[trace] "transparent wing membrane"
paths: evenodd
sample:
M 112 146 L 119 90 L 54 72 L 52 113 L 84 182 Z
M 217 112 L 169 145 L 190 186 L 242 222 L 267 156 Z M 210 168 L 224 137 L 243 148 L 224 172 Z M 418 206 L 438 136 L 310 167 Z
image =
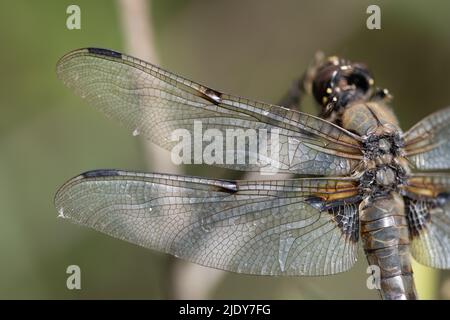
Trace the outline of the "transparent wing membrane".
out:
M 100 111 L 123 124 L 135 135 L 142 135 L 182 158 L 184 163 L 198 164 L 202 163 L 243 171 L 275 170 L 275 172 L 325 177 L 279 180 L 237 181 L 164 174 L 140 173 L 115 170 L 99 170 L 87 172 L 68 181 L 56 192 L 55 201 L 60 217 L 141 246 L 165 252 L 202 265 L 234 272 L 259 275 L 325 275 L 343 272 L 351 268 L 356 260 L 359 237 L 358 207 L 363 197 L 371 197 L 370 188 L 377 188 L 383 175 L 381 157 L 369 158 L 367 145 L 363 138 L 323 119 L 279 106 L 253 101 L 223 93 L 169 72 L 147 62 L 106 49 L 87 48 L 74 51 L 64 56 L 57 65 L 58 77 L 70 88 Z M 407 174 L 406 178 L 393 170 L 392 185 L 381 196 L 398 191 L 404 198 L 409 230 L 411 253 L 418 262 L 436 268 L 450 269 L 450 175 L 442 173 Z M 450 106 L 425 118 L 404 134 L 404 155 L 417 170 L 450 170 Z M 361 169 L 376 165 L 374 179 Z
M 147 137 L 153 142 L 169 150 L 173 150 L 183 132 L 189 133 L 192 138 L 188 143 L 191 152 L 189 159 L 190 163 L 200 163 L 203 155 L 193 152 L 197 150 L 204 150 L 213 138 L 205 139 L 195 139 L 195 133 L 208 131 L 209 135 L 219 132 L 225 140 L 228 133 L 237 143 L 226 145 L 223 140 L 222 147 L 218 152 L 222 151 L 224 160 L 206 163 L 237 170 L 256 171 L 266 167 L 271 167 L 283 173 L 326 175 L 345 175 L 350 173 L 362 158 L 360 138 L 337 126 L 319 118 L 277 106 L 253 101 L 219 92 L 178 76 L 141 60 L 108 50 L 91 48 L 74 51 L 63 57 L 58 63 L 57 70 L 59 76 L 65 84 L 108 116 L 121 122 L 136 135 L 141 134 Z M 245 155 L 254 161 L 237 161 Z M 255 140 L 258 148 L 249 148 Z M 278 140 L 272 139 L 272 134 L 277 134 Z
M 415 165 L 417 169 L 428 170 L 443 170 L 450 169 L 450 106 L 430 115 L 422 120 L 409 130 L 405 135 L 405 148 L 406 154 L 410 161 Z
M 443 269 L 450 269 L 450 176 L 445 174 L 438 174 L 430 175 L 422 174 L 413 176 L 408 183 L 409 196 L 405 196 L 405 205 L 410 233 L 411 243 L 411 253 L 418 262 L 431 267 Z
M 255 181 L 231 181 L 162 174 L 148 174 L 109 170 L 87 172 L 67 182 L 56 194 L 55 203 L 62 217 L 118 238 L 149 248 L 159 250 L 202 265 L 240 273 L 266 275 L 327 275 L 345 271 L 352 267 L 356 259 L 358 235 L 357 204 L 344 201 L 357 194 L 356 182 L 350 179 L 331 178 Z M 325 204 L 331 199 L 341 198 L 340 205 L 330 209 Z

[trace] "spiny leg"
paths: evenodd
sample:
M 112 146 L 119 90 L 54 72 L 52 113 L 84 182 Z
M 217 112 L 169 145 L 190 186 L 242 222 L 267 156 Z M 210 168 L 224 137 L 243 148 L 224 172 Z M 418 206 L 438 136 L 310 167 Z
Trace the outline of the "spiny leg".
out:
M 318 67 L 323 63 L 324 59 L 324 54 L 319 51 L 315 55 L 313 60 L 301 77 L 293 81 L 291 86 L 280 101 L 279 104 L 280 105 L 294 110 L 301 111 L 301 103 L 304 96 L 308 94 L 309 96 L 312 92 L 312 83 L 317 71 Z

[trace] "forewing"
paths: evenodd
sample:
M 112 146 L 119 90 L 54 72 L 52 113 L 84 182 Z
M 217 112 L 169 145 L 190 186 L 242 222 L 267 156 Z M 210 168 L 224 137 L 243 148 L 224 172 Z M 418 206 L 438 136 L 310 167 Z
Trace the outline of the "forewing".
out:
M 142 134 L 171 152 L 186 131 L 192 138 L 188 144 L 190 148 L 188 163 L 202 163 L 202 151 L 213 141 L 212 134 L 218 131 L 225 141 L 227 134 L 233 137 L 222 143 L 223 161 L 213 160 L 203 162 L 237 170 L 256 171 L 262 168 L 275 169 L 279 172 L 302 174 L 333 175 L 347 175 L 352 171 L 362 158 L 360 138 L 341 128 L 324 120 L 302 113 L 277 106 L 248 100 L 219 92 L 171 73 L 141 60 L 108 50 L 90 48 L 75 51 L 64 56 L 59 62 L 57 68 L 58 75 L 65 84 L 111 118 L 117 119 L 136 134 Z M 204 141 L 194 133 L 203 132 L 211 137 Z M 250 148 L 256 144 L 258 148 Z M 244 157 L 246 161 L 238 161 Z M 272 134 L 278 136 L 272 139 Z
M 405 206 L 409 226 L 411 242 L 411 250 L 412 254 L 417 261 L 425 265 L 436 268 L 445 269 L 450 269 L 450 175 L 440 174 L 442 175 L 418 175 L 411 177 L 408 183 L 409 196 L 405 196 Z
M 86 173 L 72 179 L 59 189 L 55 197 L 55 204 L 61 217 L 118 238 L 149 248 L 165 252 L 205 266 L 241 273 L 264 275 L 321 275 L 332 274 L 348 270 L 356 261 L 358 233 L 357 204 L 345 201 L 358 193 L 354 181 L 343 179 L 305 179 L 262 181 L 230 181 L 161 174 L 148 174 L 109 170 L 101 170 Z M 324 206 L 332 200 L 340 204 L 331 208 Z
M 425 118 L 409 130 L 405 135 L 405 149 L 407 158 L 419 169 L 426 170 L 443 170 L 450 169 L 450 107 L 448 107 L 432 114 Z

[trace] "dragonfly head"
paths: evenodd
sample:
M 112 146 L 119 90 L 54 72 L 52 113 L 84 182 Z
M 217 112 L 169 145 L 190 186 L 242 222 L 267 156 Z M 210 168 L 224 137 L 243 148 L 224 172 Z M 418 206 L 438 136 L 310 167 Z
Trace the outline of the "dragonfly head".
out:
M 374 81 L 369 71 L 365 65 L 361 63 L 354 63 L 334 56 L 328 58 L 318 67 L 312 82 L 312 92 L 316 100 L 322 107 L 322 115 L 325 119 L 334 112 L 338 112 L 353 102 L 370 98 L 373 89 Z

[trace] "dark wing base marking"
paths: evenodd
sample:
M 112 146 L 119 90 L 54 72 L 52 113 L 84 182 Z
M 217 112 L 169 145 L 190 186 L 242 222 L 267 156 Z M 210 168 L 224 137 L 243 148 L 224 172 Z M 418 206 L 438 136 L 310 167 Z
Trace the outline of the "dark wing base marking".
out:
M 405 205 L 411 241 L 411 252 L 415 259 L 419 262 L 430 267 L 444 269 L 450 269 L 450 199 L 447 193 L 446 196 L 443 195 L 440 201 L 433 199 L 411 199 L 405 196 Z
M 409 179 L 406 195 L 404 197 L 406 214 L 411 242 L 410 246 L 412 255 L 418 262 L 431 267 L 443 269 L 450 269 L 450 176 L 443 174 L 428 175 L 424 174 L 415 175 Z
M 359 239 L 359 203 L 363 200 L 361 196 L 357 195 L 339 200 L 330 201 L 328 202 L 318 197 L 311 197 L 306 199 L 305 201 L 322 212 L 328 212 L 346 238 L 352 242 L 357 243 Z

